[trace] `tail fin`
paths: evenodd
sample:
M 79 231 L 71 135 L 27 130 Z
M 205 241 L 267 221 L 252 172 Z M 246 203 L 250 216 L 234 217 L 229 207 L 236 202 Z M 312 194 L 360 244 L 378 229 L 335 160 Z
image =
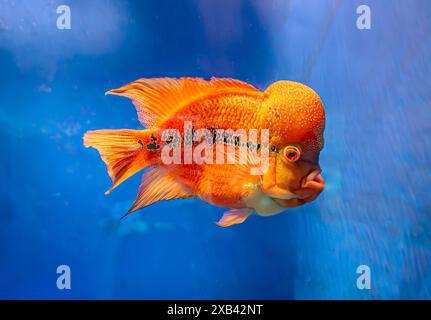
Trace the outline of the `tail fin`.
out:
M 157 163 L 159 158 L 159 152 L 155 146 L 154 138 L 155 130 L 132 130 L 123 129 L 119 130 L 98 130 L 86 132 L 83 138 L 85 147 L 93 147 L 97 149 L 102 159 L 105 163 L 107 167 L 108 173 L 112 181 L 112 187 L 104 194 L 109 194 L 112 190 L 122 182 L 139 171 L 148 166 Z

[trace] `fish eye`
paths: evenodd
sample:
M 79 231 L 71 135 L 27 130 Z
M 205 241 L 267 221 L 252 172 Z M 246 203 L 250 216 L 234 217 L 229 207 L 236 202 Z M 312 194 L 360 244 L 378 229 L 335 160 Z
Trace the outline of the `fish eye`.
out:
M 301 153 L 299 148 L 295 146 L 287 146 L 284 151 L 284 155 L 288 161 L 293 162 L 297 161 L 300 157 Z

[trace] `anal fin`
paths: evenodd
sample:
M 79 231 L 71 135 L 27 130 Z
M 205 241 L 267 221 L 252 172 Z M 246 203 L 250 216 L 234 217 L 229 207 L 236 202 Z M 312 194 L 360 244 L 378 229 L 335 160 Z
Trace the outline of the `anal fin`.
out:
M 235 224 L 239 224 L 243 222 L 251 215 L 254 210 L 252 209 L 246 208 L 242 208 L 240 209 L 231 209 L 225 212 L 222 217 L 216 224 L 221 227 L 227 227 L 231 226 Z
M 194 193 L 175 179 L 175 177 L 166 169 L 158 165 L 156 165 L 148 169 L 142 176 L 142 182 L 135 200 L 132 206 L 125 215 L 127 215 L 135 211 L 148 206 L 158 201 L 195 197 Z

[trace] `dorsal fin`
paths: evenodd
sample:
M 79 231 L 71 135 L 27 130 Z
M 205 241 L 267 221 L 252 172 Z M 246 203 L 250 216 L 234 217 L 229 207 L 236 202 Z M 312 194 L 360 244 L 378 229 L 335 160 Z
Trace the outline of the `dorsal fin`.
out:
M 142 124 L 148 128 L 157 128 L 172 115 L 177 111 L 193 102 L 215 95 L 226 94 L 243 94 L 258 97 L 263 95 L 263 93 L 251 85 L 247 83 L 237 80 L 228 78 L 212 78 L 208 81 L 201 78 L 189 78 L 185 77 L 180 79 L 172 78 L 163 78 L 141 79 L 137 80 L 117 89 L 110 90 L 105 94 L 112 94 L 127 97 L 131 99 L 136 107 L 139 119 Z

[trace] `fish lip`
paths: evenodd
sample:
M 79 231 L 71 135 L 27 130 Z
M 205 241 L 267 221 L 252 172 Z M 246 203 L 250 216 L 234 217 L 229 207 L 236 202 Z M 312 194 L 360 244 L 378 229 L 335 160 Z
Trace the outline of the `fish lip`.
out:
M 295 201 L 297 206 L 313 201 L 322 192 L 326 185 L 325 181 L 321 175 L 322 170 L 319 168 L 312 171 L 306 176 L 302 180 L 300 189 L 290 191 L 286 190 L 285 196 L 281 197 L 278 195 L 273 195 L 269 192 L 270 193 L 264 192 L 283 207 L 290 207 Z
M 304 184 L 309 181 L 315 180 L 321 173 L 323 171 L 319 168 L 318 168 L 314 170 L 307 175 L 303 183 Z
M 303 186 L 304 187 L 302 188 L 315 190 L 320 192 L 325 188 L 326 184 L 326 183 L 321 174 L 316 175 L 313 180 L 307 180 Z
M 322 170 L 318 168 L 309 173 L 305 178 L 303 178 L 301 185 L 303 190 L 304 189 L 312 189 L 317 191 L 321 191 L 325 188 L 326 184 L 326 183 L 321 174 Z
M 326 183 L 321 174 L 322 170 L 319 168 L 312 171 L 304 178 L 301 184 L 301 188 L 293 192 L 297 197 L 296 199 L 302 204 L 310 202 L 316 199 L 319 194 L 325 189 Z

